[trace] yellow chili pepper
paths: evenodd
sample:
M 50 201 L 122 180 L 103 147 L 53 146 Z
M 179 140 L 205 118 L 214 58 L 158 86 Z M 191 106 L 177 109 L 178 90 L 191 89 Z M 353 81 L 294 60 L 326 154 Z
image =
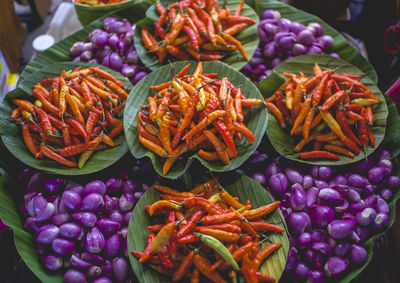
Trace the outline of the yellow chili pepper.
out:
M 381 101 L 375 100 L 377 99 L 367 98 L 356 98 L 351 101 L 352 104 L 356 104 L 364 106 L 370 106 L 376 104 L 377 104 Z
M 174 88 L 178 93 L 178 103 L 180 107 L 183 114 L 184 115 L 186 114 L 189 106 L 190 98 L 190 97 L 185 90 L 178 82 L 174 81 L 172 81 L 172 85 Z
M 206 92 L 205 92 L 203 88 L 201 88 L 202 85 L 200 81 L 196 75 L 194 78 L 194 84 L 195 88 L 199 89 L 199 99 L 196 105 L 197 112 L 203 110 L 206 104 L 209 99 L 210 94 Z
M 149 215 L 152 216 L 157 209 L 164 208 L 169 208 L 173 210 L 180 210 L 181 208 L 181 206 L 170 201 L 166 200 L 161 200 L 152 204 L 149 209 Z
M 164 248 L 171 238 L 175 230 L 176 224 L 175 222 L 171 222 L 163 226 L 156 236 L 152 243 L 150 250 L 151 255 L 160 251 Z

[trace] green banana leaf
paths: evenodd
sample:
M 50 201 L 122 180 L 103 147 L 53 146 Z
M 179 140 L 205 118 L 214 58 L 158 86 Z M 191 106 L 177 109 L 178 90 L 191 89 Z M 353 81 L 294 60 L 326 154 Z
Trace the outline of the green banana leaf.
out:
M 159 192 L 152 187 L 143 196 L 136 205 L 133 211 L 128 228 L 128 250 L 145 251 L 147 235 L 149 232 L 145 227 L 151 225 L 165 223 L 165 220 L 161 217 L 149 217 L 144 208 L 148 204 L 150 205 L 159 200 Z M 223 187 L 232 195 L 239 198 L 240 203 L 245 203 L 248 199 L 254 208 L 262 206 L 266 204 L 274 202 L 273 197 L 258 183 L 254 180 L 246 176 L 236 173 L 230 173 L 221 177 L 220 182 Z M 260 272 L 267 274 L 279 280 L 283 272 L 286 262 L 289 246 L 289 242 L 286 233 L 272 233 L 268 235 L 268 241 L 264 241 L 261 245 L 262 249 L 270 243 L 282 243 L 282 247 L 270 256 L 260 267 Z M 154 271 L 148 265 L 139 263 L 137 259 L 129 252 L 130 261 L 136 275 L 141 283 L 171 282 L 169 278 Z M 275 224 L 283 228 L 286 227 L 282 214 L 279 208 L 264 221 Z M 180 184 L 173 186 L 173 188 L 187 186 Z
M 259 16 L 267 9 L 273 9 L 279 11 L 282 17 L 290 19 L 292 21 L 296 21 L 306 25 L 312 22 L 317 22 L 321 24 L 324 34 L 332 36 L 334 40 L 334 44 L 329 52 L 333 52 L 338 53 L 342 59 L 357 67 L 370 78 L 375 84 L 379 81 L 376 72 L 372 66 L 355 48 L 351 46 L 341 34 L 317 16 L 311 14 L 279 1 L 267 0 L 254 0 L 254 8 Z
M 148 75 L 133 88 L 126 102 L 126 110 L 124 113 L 124 129 L 129 148 L 132 154 L 136 158 L 149 157 L 152 161 L 155 171 L 160 175 L 162 175 L 163 162 L 159 156 L 142 146 L 138 138 L 138 134 L 136 126 L 137 117 L 141 104 L 148 104 L 147 97 L 155 94 L 148 88 L 152 85 L 157 85 L 169 81 L 168 75 L 171 70 L 171 66 L 164 66 L 157 69 Z M 219 161 L 215 162 L 210 162 L 203 159 L 193 152 L 189 152 L 184 155 L 182 160 L 177 160 L 165 177 L 174 179 L 183 174 L 189 167 L 193 159 L 197 159 L 206 167 L 212 171 L 219 172 L 229 171 L 237 168 L 247 159 L 258 146 L 264 134 L 267 124 L 267 109 L 264 107 L 255 108 L 246 116 L 245 123 L 248 128 L 254 133 L 256 139 L 254 143 L 250 144 L 242 139 L 242 142 L 236 145 L 238 154 L 237 158 L 233 158 L 230 163 L 226 165 Z M 206 73 L 210 72 L 218 74 L 217 78 L 221 79 L 226 76 L 235 86 L 240 86 L 243 94 L 247 97 L 263 98 L 258 90 L 245 76 L 228 65 L 217 61 L 203 63 L 203 72 Z M 177 73 L 183 67 L 190 62 L 191 66 L 187 74 L 192 73 L 197 63 L 196 61 L 179 61 L 171 64 Z
M 17 250 L 22 259 L 30 270 L 43 282 L 48 283 L 63 283 L 63 275 L 59 273 L 52 274 L 48 272 L 39 260 L 39 256 L 36 251 L 33 235 L 25 230 L 22 218 L 18 210 L 14 199 L 11 194 L 11 190 L 23 190 L 17 187 L 21 184 L 14 179 L 5 172 L 0 178 L 0 217 L 4 223 L 12 228 L 14 235 L 14 242 Z
M 157 56 L 149 52 L 145 47 L 141 38 L 141 31 L 143 26 L 147 26 L 150 32 L 154 34 L 154 27 L 153 22 L 157 21 L 158 15 L 155 10 L 155 5 L 152 5 L 146 13 L 146 18 L 138 22 L 135 32 L 135 46 L 141 60 L 145 65 L 147 67 L 152 70 L 160 66 L 157 59 Z M 245 3 L 241 15 L 249 17 L 257 21 L 257 23 L 245 29 L 235 37 L 241 42 L 249 58 L 252 57 L 258 45 L 259 41 L 257 29 L 258 17 L 254 10 Z M 221 61 L 232 66 L 234 68 L 238 70 L 242 68 L 247 62 L 240 53 L 239 50 L 231 53 L 227 53 Z M 221 6 L 225 3 L 233 12 L 236 8 L 240 1 L 240 0 L 221 1 L 219 1 Z M 160 1 L 166 6 L 176 1 Z M 164 60 L 163 65 L 168 64 L 168 60 Z
M 12 102 L 12 99 L 26 99 L 32 102 L 35 101 L 32 93 L 33 85 L 45 78 L 58 76 L 64 70 L 73 70 L 79 66 L 85 67 L 90 66 L 94 66 L 93 64 L 69 62 L 65 62 L 47 66 L 31 75 L 21 82 L 17 88 L 6 95 L 0 107 L 0 131 L 2 140 L 7 149 L 18 159 L 25 164 L 40 170 L 65 175 L 81 175 L 96 172 L 111 165 L 119 159 L 129 150 L 123 134 L 120 135 L 114 140 L 115 146 L 111 148 L 94 153 L 82 168 L 69 168 L 56 162 L 48 158 L 36 159 L 27 148 L 23 140 L 20 128 L 15 124 L 8 121 L 9 116 L 11 112 L 15 107 Z M 119 73 L 98 64 L 98 66 L 111 73 L 116 77 L 123 82 L 125 89 L 129 92 L 132 87 L 131 83 Z
M 343 73 L 350 74 L 358 74 L 362 75 L 360 81 L 366 85 L 374 94 L 382 100 L 382 103 L 373 106 L 373 110 L 375 117 L 375 121 L 372 128 L 376 144 L 375 148 L 368 146 L 365 152 L 361 151 L 354 159 L 346 156 L 340 156 L 340 160 L 336 161 L 328 160 L 303 160 L 299 158 L 297 153 L 294 152 L 294 147 L 301 139 L 302 137 L 290 136 L 290 126 L 286 129 L 282 128 L 275 116 L 269 112 L 269 122 L 267 130 L 267 135 L 273 146 L 281 155 L 289 159 L 304 163 L 319 165 L 342 165 L 352 163 L 360 160 L 371 154 L 380 144 L 384 138 L 387 123 L 388 109 L 384 97 L 374 82 L 357 68 L 344 60 L 334 58 L 327 55 L 304 55 L 293 58 L 282 63 L 275 68 L 270 76 L 260 83 L 258 87 L 264 96 L 268 97 L 274 93 L 285 80 L 283 73 L 286 72 L 298 74 L 301 72 L 308 76 L 313 74 L 312 70 L 316 62 L 321 68 L 326 69 L 334 70 L 339 74 Z
M 79 20 L 83 27 L 89 24 L 93 21 L 105 15 L 121 9 L 126 9 L 131 7 L 141 0 L 127 0 L 120 3 L 113 4 L 107 5 L 96 6 L 86 5 L 74 2 L 74 6 Z
M 27 76 L 48 65 L 58 62 L 62 62 L 71 61 L 70 53 L 69 51 L 73 44 L 78 41 L 83 41 L 85 42 L 88 35 L 93 29 L 100 28 L 101 30 L 103 23 L 103 19 L 109 16 L 112 17 L 116 17 L 120 20 L 126 18 L 132 23 L 136 22 L 144 17 L 145 12 L 152 3 L 144 0 L 137 3 L 131 6 L 106 15 L 91 23 L 80 30 L 60 41 L 39 54 L 32 60 L 28 63 L 19 77 L 18 84 L 24 80 Z

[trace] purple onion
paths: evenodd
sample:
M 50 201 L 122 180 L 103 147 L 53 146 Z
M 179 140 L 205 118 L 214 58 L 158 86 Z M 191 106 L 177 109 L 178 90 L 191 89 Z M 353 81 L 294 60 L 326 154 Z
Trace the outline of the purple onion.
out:
M 286 262 L 285 271 L 289 271 L 293 269 L 297 264 L 298 260 L 298 252 L 296 248 L 294 247 L 290 247 L 288 254 L 287 260 Z
M 320 253 L 316 253 L 314 258 L 313 265 L 316 268 L 322 267 L 325 264 L 326 260 L 326 256 L 324 254 Z
M 311 245 L 311 249 L 315 251 L 317 253 L 321 253 L 327 256 L 330 256 L 332 253 L 332 249 L 330 245 L 324 242 L 316 242 L 312 244 Z
M 276 56 L 277 50 L 275 43 L 276 42 L 270 42 L 266 44 L 263 49 L 263 55 L 268 58 L 272 58 Z
M 44 183 L 44 190 L 49 194 L 54 194 L 58 193 L 59 190 L 61 186 L 61 181 L 62 180 L 58 179 L 48 178 L 50 179 L 46 179 Z
M 343 204 L 340 205 L 335 207 L 335 211 L 338 213 L 343 213 L 347 211 L 349 207 L 349 202 L 346 200 L 344 200 Z
M 282 172 L 282 170 L 278 162 L 274 161 L 267 165 L 265 172 L 265 177 L 268 179 L 274 175 L 275 175 Z
M 100 277 L 95 278 L 92 282 L 91 280 L 91 283 L 112 283 L 113 281 L 109 278 L 105 276 L 102 276 Z
M 81 193 L 82 197 L 84 197 L 92 193 L 97 193 L 101 195 L 105 195 L 107 188 L 106 190 L 106 186 L 102 181 L 98 180 L 97 180 L 87 183 Z
M 320 189 L 329 188 L 329 184 L 326 182 L 322 180 L 316 179 L 314 181 L 315 188 L 316 187 Z
M 119 232 L 117 232 L 106 239 L 105 248 L 104 252 L 106 257 L 111 258 L 112 258 L 116 257 L 119 253 L 121 249 L 122 245 L 122 234 Z
M 354 202 L 355 202 L 355 203 L 360 201 L 361 199 L 361 198 L 360 194 L 356 191 L 352 189 L 351 189 L 347 192 L 346 196 L 349 201 Z
M 45 255 L 41 257 L 41 259 L 45 267 L 50 270 L 54 271 L 60 269 L 63 265 L 63 261 L 61 257 L 55 255 L 51 255 L 51 254 L 49 255 Z
M 77 256 L 73 254 L 72 256 L 71 254 L 70 262 L 72 266 L 78 269 L 87 269 L 92 266 L 93 266 L 93 263 L 88 262 L 81 259 Z
M 126 77 L 130 78 L 134 76 L 138 72 L 140 67 L 136 65 L 131 66 L 127 64 L 123 64 L 121 69 L 121 73 Z
M 380 195 L 384 200 L 388 201 L 392 198 L 393 194 L 391 190 L 387 188 L 385 188 L 381 190 Z
M 313 262 L 314 260 L 314 251 L 313 251 L 309 249 L 305 251 L 303 255 L 303 258 L 309 263 Z
M 325 278 L 324 272 L 320 270 L 311 270 L 308 274 L 307 279 L 307 283 L 320 283 L 324 282 Z
M 86 277 L 85 274 L 77 270 L 73 269 L 69 269 L 64 275 L 64 282 L 67 283 L 87 283 Z
M 389 207 L 386 201 L 383 199 L 379 197 L 377 199 L 376 207 L 376 211 L 379 213 L 383 213 L 388 214 L 389 212 Z
M 76 41 L 71 47 L 69 51 L 71 56 L 74 57 L 80 56 L 81 54 L 84 50 L 84 44 L 86 44 L 82 41 Z
M 131 193 L 135 192 L 138 188 L 140 184 L 138 181 L 134 180 L 131 180 L 129 179 L 125 181 L 122 186 L 123 188 L 123 192 L 131 192 Z
M 60 235 L 66 238 L 70 238 L 74 239 L 78 238 L 82 231 L 82 227 L 75 223 L 63 223 L 59 228 Z
M 103 197 L 101 194 L 97 193 L 91 193 L 89 194 L 83 198 L 82 202 L 82 206 L 81 209 L 84 210 L 95 212 L 99 212 L 104 206 L 104 202 Z
M 79 56 L 81 62 L 87 62 L 92 59 L 93 55 L 93 52 L 89 50 L 85 50 L 87 51 L 83 51 L 80 56 L 80 58 Z
M 81 255 L 81 259 L 88 262 L 98 265 L 102 266 L 106 264 L 107 263 L 105 259 L 100 256 L 96 254 L 84 252 Z
M 335 246 L 334 251 L 335 255 L 339 256 L 340 257 L 345 257 L 348 252 L 350 248 L 350 243 L 346 241 L 344 242 L 339 243 Z
M 304 232 L 305 231 L 308 224 L 307 222 L 307 218 L 302 214 L 298 212 L 293 212 L 288 215 L 287 220 L 288 226 L 291 234 L 296 235 L 298 235 Z
M 308 189 L 306 195 L 306 203 L 307 207 L 311 207 L 313 205 L 317 203 L 319 193 L 319 189 L 315 187 L 312 187 Z
M 109 216 L 110 219 L 116 222 L 121 223 L 124 221 L 124 216 L 117 210 L 115 210 L 111 212 Z
M 103 235 L 97 227 L 94 227 L 90 229 L 86 235 L 85 240 L 85 248 L 88 252 L 93 253 L 99 253 L 104 249 L 105 245 L 105 240 Z
M 302 184 L 304 189 L 308 189 L 312 187 L 313 185 L 314 180 L 313 180 L 312 176 L 308 175 L 305 175 L 303 178 L 303 184 Z
M 56 239 L 59 234 L 59 229 L 57 226 L 50 224 L 46 224 L 42 226 L 36 231 L 35 235 L 35 239 L 38 243 L 45 244 L 50 244 Z
M 330 49 L 332 47 L 333 43 L 333 38 L 331 36 L 327 35 L 322 35 L 316 39 L 316 43 L 320 45 L 324 51 L 326 51 Z
M 111 68 L 117 71 L 120 71 L 122 67 L 122 60 L 120 56 L 117 52 L 112 52 L 109 59 L 110 65 Z
M 364 201 L 362 200 L 356 203 L 353 203 L 349 205 L 349 210 L 348 210 L 351 214 L 355 214 L 363 210 L 366 206 Z
M 290 31 L 296 34 L 296 35 L 300 33 L 300 32 L 306 28 L 304 25 L 298 22 L 293 22 L 295 21 L 291 22 L 290 27 Z
M 260 173 L 259 173 L 255 172 L 257 173 L 252 174 L 251 178 L 252 178 L 257 181 L 260 185 L 265 186 L 266 184 L 266 179 L 264 175 Z
M 302 186 L 298 183 L 297 183 L 292 186 L 290 198 L 289 199 L 290 205 L 295 211 L 299 211 L 303 210 L 306 204 L 306 193 Z
M 50 222 L 55 225 L 58 226 L 59 226 L 69 221 L 70 217 L 71 216 L 67 213 L 65 213 L 61 214 L 54 215 L 50 218 Z
M 393 168 L 393 165 L 391 161 L 387 159 L 382 159 L 378 161 L 377 166 L 380 167 L 388 168 L 390 171 L 387 173 L 385 174 L 390 174 Z
M 287 178 L 284 173 L 277 173 L 269 178 L 268 186 L 278 195 L 282 196 L 286 191 L 288 187 L 288 183 Z
M 121 188 L 123 183 L 121 179 L 120 178 L 110 177 L 106 182 L 105 187 L 106 187 L 108 192 L 114 193 L 118 192 Z
M 382 150 L 380 153 L 379 159 L 382 160 L 382 159 L 386 159 L 390 160 L 391 158 L 391 153 L 387 150 Z
M 307 29 L 308 29 L 313 32 L 314 36 L 317 37 L 322 36 L 323 32 L 322 27 L 319 23 L 315 22 L 314 22 L 307 24 Z
M 93 46 L 98 49 L 101 49 L 107 44 L 108 40 L 108 34 L 105 32 L 98 32 L 93 36 L 91 41 L 92 41 Z
M 140 72 L 139 72 L 135 75 L 133 81 L 132 79 L 132 83 L 135 85 L 136 84 L 147 75 L 147 73 L 143 71 L 142 71 Z
M 335 206 L 340 205 L 344 203 L 345 199 L 339 192 L 333 189 L 329 188 L 324 188 L 319 191 L 319 196 L 318 194 L 319 199 L 321 202 L 322 203 Z
M 81 208 L 82 202 L 80 195 L 76 192 L 71 190 L 67 190 L 63 192 L 62 196 L 62 200 L 65 206 L 72 211 L 73 211 L 77 210 Z
M 108 260 L 106 260 L 106 263 L 102 265 L 102 267 L 104 275 L 112 277 L 113 275 L 113 273 L 112 262 Z
M 315 230 L 311 233 L 313 241 L 314 242 L 324 242 L 326 241 L 328 236 L 327 237 L 327 232 L 324 230 Z
M 359 264 L 364 263 L 367 257 L 367 252 L 365 248 L 359 245 L 352 244 L 350 248 L 350 257 L 353 263 Z
M 42 222 L 47 220 L 54 214 L 55 210 L 55 206 L 51 203 L 47 203 L 47 205 L 37 214 L 36 218 L 37 222 Z
M 278 42 L 278 46 L 280 51 L 287 51 L 291 50 L 296 42 L 296 38 L 292 36 L 283 36 L 285 37 L 281 37 Z
M 306 278 L 309 272 L 309 268 L 305 263 L 301 262 L 299 262 L 295 268 L 294 271 L 294 275 L 296 279 L 302 280 Z
M 70 254 L 74 251 L 76 250 L 76 246 L 74 242 L 70 240 L 61 238 L 57 238 L 53 240 L 52 244 L 52 248 L 57 254 L 61 255 L 65 255 Z
M 400 184 L 400 180 L 398 176 L 389 176 L 387 179 L 387 185 L 389 189 L 393 189 L 398 188 Z
M 117 231 L 121 228 L 121 224 L 120 223 L 107 218 L 100 218 L 96 223 L 96 225 L 100 230 L 102 234 L 107 235 L 108 235 Z
M 340 257 L 334 256 L 328 259 L 324 267 L 325 273 L 328 277 L 330 277 L 338 275 L 343 274 L 347 268 L 350 260 L 346 259 Z
M 355 221 L 351 219 L 347 219 L 345 220 L 334 220 L 329 223 L 327 227 L 327 232 L 328 230 L 329 235 L 335 239 L 342 239 L 350 235 L 355 225 Z
M 104 195 L 103 199 L 104 203 L 104 207 L 103 209 L 105 213 L 110 213 L 114 210 L 118 208 L 117 202 L 113 200 L 114 199 L 107 195 Z
M 306 54 L 307 50 L 307 48 L 303 45 L 299 43 L 295 43 L 292 48 L 292 52 L 293 56 L 298 56 Z
M 31 232 L 35 232 L 39 229 L 41 224 L 36 220 L 36 217 L 28 217 L 25 222 L 24 224 L 24 228 L 29 231 Z
M 136 200 L 133 194 L 131 193 L 123 193 L 119 200 L 119 208 L 121 212 L 126 212 L 132 210 L 136 202 Z
M 297 183 L 301 185 L 303 182 L 303 174 L 297 169 L 293 167 L 287 167 L 285 170 L 285 174 L 289 182 L 293 183 L 291 184 L 295 184 Z
M 96 215 L 90 212 L 79 212 L 71 215 L 72 218 L 77 221 L 81 224 L 86 227 L 92 227 L 96 225 L 97 219 Z
M 88 277 L 96 277 L 102 274 L 102 270 L 101 267 L 94 265 L 92 266 L 88 269 L 86 273 Z
M 37 193 L 32 200 L 32 210 L 34 215 L 31 216 L 37 215 L 46 207 L 48 202 L 47 201 L 43 196 L 41 193 Z
M 307 247 L 308 245 L 312 243 L 312 237 L 310 233 L 306 232 L 299 234 L 297 241 L 299 246 L 303 249 Z
M 300 31 L 298 35 L 297 36 L 297 41 L 301 44 L 308 47 L 309 46 L 311 46 L 315 40 L 315 38 L 312 32 L 308 29 L 303 29 L 305 30 Z
M 117 257 L 119 258 L 115 258 L 112 262 L 113 267 L 114 275 L 118 282 L 123 282 L 126 278 L 128 274 L 128 265 L 125 259 L 121 257 Z
M 372 167 L 368 172 L 368 178 L 373 184 L 377 184 L 381 182 L 389 173 L 390 175 L 390 169 L 386 167 Z
M 325 205 L 312 205 L 310 208 L 310 216 L 312 223 L 316 226 L 321 228 L 325 227 L 331 222 L 335 219 L 335 212 L 332 207 Z

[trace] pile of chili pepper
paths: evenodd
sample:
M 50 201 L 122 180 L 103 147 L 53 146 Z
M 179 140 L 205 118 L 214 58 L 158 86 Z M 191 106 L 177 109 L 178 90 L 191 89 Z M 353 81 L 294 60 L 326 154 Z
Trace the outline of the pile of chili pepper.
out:
M 254 106 L 264 105 L 263 99 L 248 98 L 225 77 L 221 80 L 216 79 L 217 73 L 203 73 L 202 62 L 198 62 L 192 75 L 186 75 L 191 64 L 186 65 L 179 73 L 173 76 L 172 80 L 166 82 L 159 85 L 150 86 L 150 89 L 156 92 L 154 96 L 148 96 L 148 105 L 142 105 L 137 117 L 137 128 L 139 135 L 139 139 L 143 146 L 165 159 L 163 171 L 164 176 L 178 158 L 182 158 L 182 154 L 188 151 L 196 151 L 201 158 L 210 161 L 220 160 L 225 164 L 230 164 L 230 159 L 238 156 L 234 139 L 241 140 L 243 135 L 251 144 L 255 141 L 255 135 L 244 125 L 244 119 L 247 112 Z
M 200 6 L 197 1 L 189 0 L 183 0 L 172 4 L 165 8 L 159 1 L 156 5 L 156 10 L 159 15 L 158 19 L 154 24 L 155 34 L 151 33 L 146 26 L 142 27 L 141 37 L 146 49 L 157 55 L 159 64 L 164 62 L 168 57 L 181 60 L 188 60 L 192 58 L 202 61 L 208 61 L 221 60 L 225 54 L 238 50 L 245 60 L 249 60 L 248 56 L 241 42 L 234 37 L 234 36 L 257 22 L 253 19 L 240 15 L 245 1 L 240 2 L 235 11 L 231 12 L 228 7 L 223 8 L 218 6 L 218 0 L 203 0 Z
M 341 155 L 353 158 L 359 153 L 361 147 L 365 151 L 367 146 L 375 147 L 375 138 L 371 128 L 374 122 L 374 107 L 382 101 L 359 80 L 361 75 L 339 74 L 330 70 L 322 70 L 319 65 L 315 64 L 312 76 L 308 77 L 303 74 L 284 73 L 285 77 L 289 78 L 273 95 L 265 100 L 267 107 L 275 116 L 282 127 L 288 127 L 292 136 L 300 137 L 294 149 L 301 159 L 326 159 L 339 160 Z
M 30 152 L 37 158 L 47 157 L 69 167 L 77 167 L 82 168 L 94 151 L 98 151 L 108 147 L 114 147 L 114 139 L 123 129 L 123 124 L 121 119 L 122 113 L 128 94 L 124 89 L 122 82 L 109 73 L 97 67 L 91 67 L 83 69 L 79 68 L 67 72 L 64 70 L 58 77 L 46 78 L 35 84 L 32 93 L 36 99 L 34 103 L 23 99 L 15 99 L 11 101 L 17 106 L 10 115 L 11 120 L 21 126 L 23 139 Z
M 150 216 L 159 215 L 165 215 L 167 223 L 153 225 L 146 227 L 149 231 L 146 248 L 143 252 L 137 251 L 132 251 L 133 255 L 142 263 L 146 264 L 158 272 L 171 277 L 173 282 L 182 281 L 189 282 L 203 282 L 208 279 L 214 282 L 227 282 L 226 279 L 230 278 L 236 283 L 239 275 L 243 276 L 246 282 L 256 282 L 260 281 L 275 282 L 275 278 L 258 271 L 264 260 L 275 251 L 281 247 L 282 243 L 270 243 L 263 246 L 264 241 L 269 241 L 267 233 L 278 232 L 284 232 L 284 229 L 276 225 L 265 222 L 262 217 L 271 213 L 279 206 L 279 201 L 268 204 L 258 208 L 252 208 L 250 200 L 244 205 L 231 195 L 218 183 L 217 179 L 212 179 L 205 183 L 198 185 L 189 192 L 181 192 L 165 186 L 154 185 L 159 192 L 162 199 L 150 205 L 146 205 L 145 209 Z

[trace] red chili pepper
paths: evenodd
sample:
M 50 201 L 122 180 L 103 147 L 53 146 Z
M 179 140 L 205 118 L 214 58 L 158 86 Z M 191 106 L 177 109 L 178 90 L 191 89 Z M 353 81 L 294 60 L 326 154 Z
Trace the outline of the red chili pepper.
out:
M 49 148 L 47 146 L 41 145 L 40 147 L 40 151 L 38 151 L 47 157 L 56 161 L 60 163 L 69 167 L 76 167 L 77 165 L 76 163 L 67 159 L 66 159 Z
M 183 260 L 179 267 L 175 272 L 172 279 L 173 282 L 176 282 L 182 279 L 186 274 L 186 273 L 190 267 L 193 263 L 194 258 L 195 254 L 193 250 L 189 252 Z
M 205 213 L 205 211 L 203 210 L 199 210 L 193 214 L 187 224 L 181 228 L 177 234 L 177 237 L 180 238 L 192 232 L 195 228 L 197 224 Z
M 358 145 L 361 145 L 361 143 L 355 135 L 353 131 L 351 129 L 348 123 L 344 112 L 340 110 L 336 111 L 336 120 L 340 126 L 344 134 L 350 138 L 352 140 Z
M 74 129 L 84 138 L 86 144 L 89 140 L 85 130 L 81 124 L 79 122 L 72 118 L 69 117 L 64 119 L 65 123 L 67 124 Z
M 174 265 L 169 255 L 167 246 L 164 246 L 158 253 L 158 255 L 163 266 L 170 269 L 174 267 Z
M 140 263 L 144 263 L 145 262 L 149 259 L 151 255 L 150 250 L 153 242 L 155 238 L 155 234 L 153 233 L 149 233 L 147 237 L 147 245 L 142 257 L 139 260 Z
M 302 159 L 327 159 L 340 160 L 340 156 L 337 155 L 329 152 L 327 151 L 311 151 L 307 152 L 301 152 L 298 156 Z

